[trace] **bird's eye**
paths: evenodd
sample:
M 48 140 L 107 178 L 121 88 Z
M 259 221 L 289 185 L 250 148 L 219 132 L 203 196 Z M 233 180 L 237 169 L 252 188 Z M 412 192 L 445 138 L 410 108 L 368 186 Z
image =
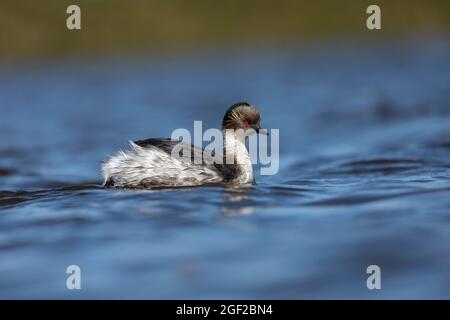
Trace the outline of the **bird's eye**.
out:
M 249 124 L 250 123 L 246 120 L 244 120 L 243 123 L 244 126 L 248 126 Z

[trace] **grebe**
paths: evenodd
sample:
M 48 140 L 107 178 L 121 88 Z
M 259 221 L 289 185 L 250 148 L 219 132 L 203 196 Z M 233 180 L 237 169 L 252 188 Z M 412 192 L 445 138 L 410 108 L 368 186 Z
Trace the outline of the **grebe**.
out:
M 230 184 L 237 185 L 254 183 L 253 169 L 250 157 L 245 144 L 245 138 L 255 133 L 268 134 L 266 130 L 260 129 L 260 114 L 255 107 L 246 102 L 240 102 L 233 105 L 226 111 L 222 124 L 222 130 L 224 138 L 224 145 L 220 163 L 214 162 L 211 155 L 208 157 L 203 148 L 189 144 L 186 142 L 168 139 L 154 138 L 130 142 L 131 150 L 121 152 L 105 161 L 102 166 L 102 172 L 104 179 L 104 187 L 111 188 L 146 188 L 196 186 L 214 184 Z M 179 144 L 184 144 L 191 149 L 191 156 L 174 157 L 172 153 L 175 147 L 179 148 Z M 203 159 L 199 165 L 193 159 L 197 157 Z M 231 163 L 227 159 L 233 159 Z

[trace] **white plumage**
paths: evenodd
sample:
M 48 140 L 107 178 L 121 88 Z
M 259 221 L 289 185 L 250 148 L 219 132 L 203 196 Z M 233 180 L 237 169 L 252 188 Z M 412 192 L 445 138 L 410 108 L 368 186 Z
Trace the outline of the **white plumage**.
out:
M 155 146 L 150 146 L 142 147 L 130 141 L 131 149 L 127 151 L 120 152 L 103 163 L 102 172 L 106 184 L 109 179 L 112 179 L 115 187 L 142 187 L 144 188 L 160 186 L 193 186 L 202 184 L 219 183 L 224 180 L 217 170 L 213 170 L 211 166 L 203 165 L 193 165 L 181 158 L 176 158 Z

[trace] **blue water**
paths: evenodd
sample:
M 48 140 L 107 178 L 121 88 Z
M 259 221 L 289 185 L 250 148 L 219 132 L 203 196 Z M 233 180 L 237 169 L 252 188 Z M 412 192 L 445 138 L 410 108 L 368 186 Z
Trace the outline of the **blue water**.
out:
M 359 40 L 267 48 L 225 48 L 209 51 L 146 56 L 87 57 L 0 63 L 0 298 L 264 298 L 389 298 L 450 298 L 450 44 L 447 37 L 392 41 Z M 174 128 L 192 128 L 194 120 L 204 120 L 204 128 L 219 126 L 225 109 L 235 101 L 248 100 L 262 111 L 262 126 L 280 129 L 280 171 L 276 176 L 256 176 L 257 185 L 239 189 L 216 187 L 145 191 L 104 190 L 100 186 L 100 161 L 126 146 L 128 140 L 170 135 Z M 73 264 L 81 266 L 81 290 L 66 289 L 66 267 Z M 381 290 L 366 289 L 366 267 L 374 264 L 381 267 Z

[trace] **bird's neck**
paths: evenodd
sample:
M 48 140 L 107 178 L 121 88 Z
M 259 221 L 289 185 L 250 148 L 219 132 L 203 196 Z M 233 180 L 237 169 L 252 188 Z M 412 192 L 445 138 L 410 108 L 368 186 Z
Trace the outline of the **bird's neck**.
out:
M 242 183 L 249 183 L 253 181 L 253 171 L 251 159 L 247 149 L 245 145 L 245 137 L 242 132 L 235 131 L 229 130 L 224 130 L 224 158 L 225 164 L 227 164 L 236 166 L 236 175 L 235 179 Z

